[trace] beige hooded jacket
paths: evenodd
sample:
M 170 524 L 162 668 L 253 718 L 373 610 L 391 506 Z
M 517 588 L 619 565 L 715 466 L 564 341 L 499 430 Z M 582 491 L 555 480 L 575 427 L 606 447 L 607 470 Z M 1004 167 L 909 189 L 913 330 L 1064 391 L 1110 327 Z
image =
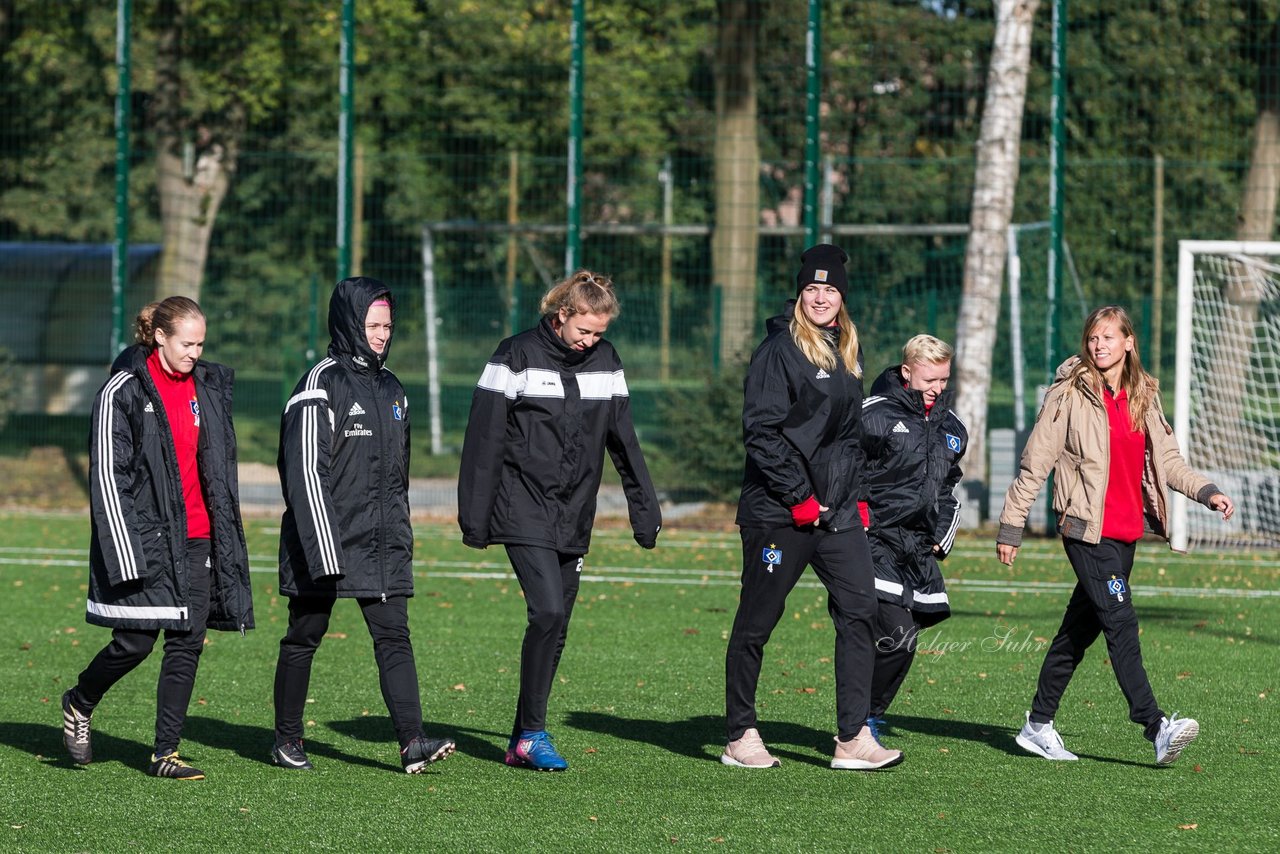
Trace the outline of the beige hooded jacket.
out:
M 1020 547 L 1028 512 L 1050 471 L 1055 473 L 1053 505 L 1058 521 L 1058 530 L 1063 536 L 1093 544 L 1100 541 L 1104 502 L 1110 470 L 1109 419 L 1098 393 L 1082 381 L 1070 382 L 1066 379 L 1080 357 L 1072 356 L 1059 367 L 1021 457 L 1019 474 L 1006 493 L 997 542 Z M 1147 529 L 1167 539 L 1169 508 L 1168 491 L 1169 487 L 1204 505 L 1221 490 L 1185 462 L 1156 396 L 1145 420 L 1146 446 L 1142 484 L 1144 512 Z

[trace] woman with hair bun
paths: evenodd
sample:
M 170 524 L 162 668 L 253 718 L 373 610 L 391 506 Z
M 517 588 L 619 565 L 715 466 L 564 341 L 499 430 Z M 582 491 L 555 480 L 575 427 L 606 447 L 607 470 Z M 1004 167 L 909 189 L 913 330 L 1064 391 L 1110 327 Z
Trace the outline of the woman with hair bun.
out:
M 113 628 L 112 638 L 62 696 L 64 743 L 74 763 L 86 765 L 92 761 L 91 717 L 108 690 L 149 656 L 162 629 L 165 636 L 157 690 L 155 740 L 147 774 L 190 781 L 204 779 L 204 773 L 179 757 L 178 748 L 207 628 L 244 631 L 254 627 L 248 560 L 239 506 L 235 433 L 232 418 L 233 372 L 225 366 L 201 361 L 207 322 L 198 304 L 185 297 L 173 296 L 145 307 L 136 320 L 136 343 L 119 354 L 92 407 L 89 476 L 92 527 L 87 622 Z
M 547 705 L 589 545 L 606 449 L 621 477 L 635 539 L 643 548 L 654 549 L 661 522 L 660 509 L 634 429 L 622 361 L 603 335 L 620 308 L 609 277 L 581 269 L 551 288 L 541 301 L 542 318 L 537 327 L 502 341 L 486 366 L 475 390 L 463 447 L 459 480 L 459 522 L 465 544 L 477 548 L 503 543 L 525 595 L 528 621 L 522 648 L 519 700 L 505 761 L 510 766 L 557 772 L 568 767 L 546 731 Z

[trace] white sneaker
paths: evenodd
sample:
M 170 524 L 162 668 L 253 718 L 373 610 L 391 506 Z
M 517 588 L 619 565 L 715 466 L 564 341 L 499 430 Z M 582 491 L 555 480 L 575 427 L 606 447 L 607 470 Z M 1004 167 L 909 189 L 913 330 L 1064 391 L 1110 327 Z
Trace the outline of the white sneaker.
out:
M 1054 728 L 1052 721 L 1044 724 L 1035 724 L 1029 721 L 1029 712 L 1027 712 L 1025 724 L 1016 738 L 1016 743 L 1027 751 L 1047 759 L 1069 761 L 1078 760 L 1077 756 L 1066 749 L 1060 735 Z
M 1198 736 L 1199 724 L 1195 719 L 1179 718 L 1176 713 L 1170 718 L 1162 718 L 1160 728 L 1154 743 L 1157 766 L 1165 766 L 1173 763 L 1188 744 Z
M 781 762 L 769 753 L 757 729 L 749 727 L 739 739 L 728 742 L 720 761 L 725 765 L 755 769 L 779 767 Z

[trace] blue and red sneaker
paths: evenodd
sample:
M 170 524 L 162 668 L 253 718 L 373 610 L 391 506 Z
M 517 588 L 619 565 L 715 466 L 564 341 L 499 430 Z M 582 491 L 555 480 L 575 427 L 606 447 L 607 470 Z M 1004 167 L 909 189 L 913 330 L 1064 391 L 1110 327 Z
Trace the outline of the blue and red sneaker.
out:
M 539 731 L 523 731 L 515 744 L 514 749 L 509 750 L 505 760 L 507 765 L 518 765 L 540 771 L 565 771 L 568 767 L 568 763 L 556 750 L 549 734 L 544 730 Z

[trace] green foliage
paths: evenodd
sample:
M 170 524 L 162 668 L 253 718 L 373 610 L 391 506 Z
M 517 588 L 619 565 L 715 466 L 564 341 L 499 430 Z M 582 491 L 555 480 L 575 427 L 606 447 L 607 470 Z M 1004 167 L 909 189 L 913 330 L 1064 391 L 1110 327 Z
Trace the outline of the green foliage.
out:
M 743 378 L 746 365 L 732 365 L 718 372 L 708 372 L 697 386 L 676 389 L 660 400 L 658 407 L 662 434 L 656 475 L 668 492 L 687 492 L 691 495 L 725 502 L 736 500 L 742 482 L 743 462 L 742 439 Z

